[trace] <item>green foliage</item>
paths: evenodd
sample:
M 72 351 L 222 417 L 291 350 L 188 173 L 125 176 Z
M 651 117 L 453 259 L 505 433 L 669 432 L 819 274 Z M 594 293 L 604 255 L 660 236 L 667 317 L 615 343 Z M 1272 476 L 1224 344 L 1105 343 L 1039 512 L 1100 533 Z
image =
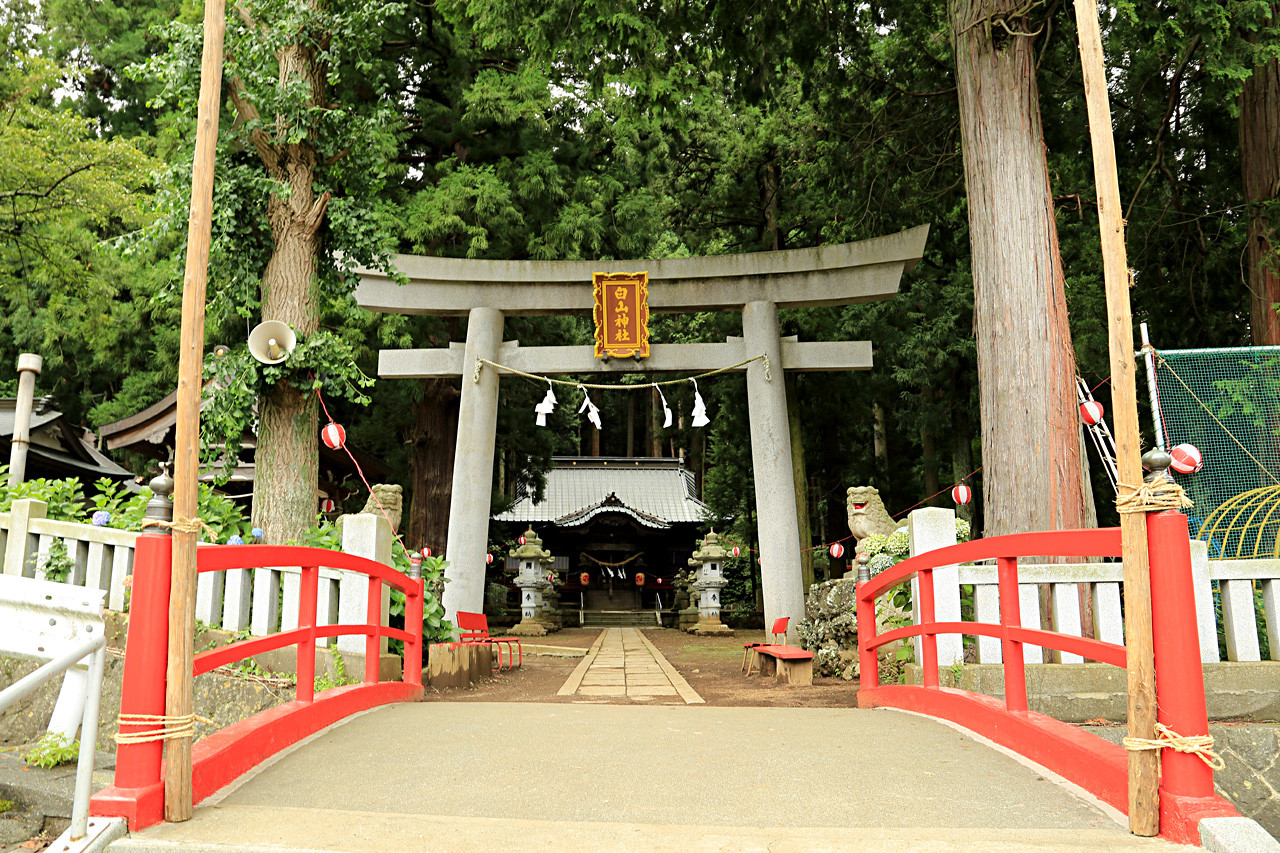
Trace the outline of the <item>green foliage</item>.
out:
M 53 582 L 65 582 L 71 575 L 74 565 L 69 556 L 64 542 L 60 539 L 54 539 L 50 545 L 48 552 L 44 557 L 39 568 L 46 580 Z
M 83 521 L 85 517 L 85 496 L 79 480 L 75 478 L 52 480 L 41 478 L 25 481 L 15 486 L 8 483 L 8 465 L 0 465 L 0 513 L 9 511 L 14 500 L 31 499 L 47 502 L 46 518 L 53 520 L 70 521 Z
M 45 734 L 22 755 L 23 761 L 30 766 L 45 768 L 51 768 L 76 761 L 78 757 L 80 744 L 78 740 L 70 741 L 62 734 L 50 731 Z
M 335 645 L 331 645 L 329 651 L 334 673 L 332 677 L 327 672 L 317 675 L 314 682 L 314 691 L 319 692 L 337 687 L 345 686 L 357 683 L 355 679 L 349 676 L 345 668 L 345 661 Z
M 273 387 L 284 384 L 301 391 L 321 394 L 327 401 L 344 400 L 359 406 L 367 406 L 371 399 L 364 391 L 375 383 L 358 367 L 353 346 L 337 334 L 323 329 L 301 341 L 282 363 L 269 365 L 260 363 L 248 352 L 247 346 L 237 347 L 224 356 L 212 359 L 205 364 L 206 400 L 201 413 L 202 465 L 220 470 L 222 483 L 229 478 L 238 462 L 238 450 L 247 435 L 254 431 L 258 397 Z M 225 448 L 238 448 L 235 453 Z
M 209 529 L 198 534 L 202 541 L 225 543 L 233 534 L 247 539 L 251 529 L 250 521 L 245 518 L 240 505 L 227 496 L 217 493 L 209 483 L 199 483 L 197 510 L 200 518 Z M 141 531 L 147 504 L 154 495 L 148 486 L 135 493 L 126 492 L 117 484 L 104 478 L 97 483 L 99 493 L 92 498 L 92 508 L 86 514 L 101 510 L 110 513 L 109 526 L 119 529 Z

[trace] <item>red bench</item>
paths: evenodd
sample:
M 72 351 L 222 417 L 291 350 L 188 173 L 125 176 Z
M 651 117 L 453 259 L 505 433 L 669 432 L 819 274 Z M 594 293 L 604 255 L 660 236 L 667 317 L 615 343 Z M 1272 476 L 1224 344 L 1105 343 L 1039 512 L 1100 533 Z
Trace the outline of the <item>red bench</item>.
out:
M 771 644 L 761 642 L 743 643 L 744 655 L 741 668 L 749 677 L 756 665 L 757 661 L 753 651 L 761 646 Z M 784 616 L 774 620 L 771 635 L 772 645 L 785 640 L 789 622 L 789 617 Z
M 487 619 L 485 614 L 457 611 L 457 626 L 460 631 L 459 639 L 463 644 L 482 645 L 494 645 L 498 651 L 498 671 L 503 670 L 502 657 L 502 649 L 505 645 L 507 651 L 507 669 L 512 669 L 516 665 L 522 665 L 522 646 L 518 637 L 491 637 L 488 630 Z M 518 663 L 512 663 L 518 652 Z
M 814 652 L 790 646 L 773 644 L 763 644 L 755 647 L 753 651 L 760 661 L 760 675 L 774 675 L 777 681 L 797 686 L 811 686 Z

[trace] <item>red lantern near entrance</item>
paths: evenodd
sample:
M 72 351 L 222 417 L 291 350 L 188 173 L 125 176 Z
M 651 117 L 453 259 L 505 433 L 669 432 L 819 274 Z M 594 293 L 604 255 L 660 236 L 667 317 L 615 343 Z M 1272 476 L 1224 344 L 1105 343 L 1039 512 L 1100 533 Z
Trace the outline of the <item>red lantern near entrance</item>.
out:
M 829 552 L 832 558 L 837 559 L 842 558 L 845 551 L 844 546 L 839 542 L 835 542 L 830 547 Z
M 590 581 L 590 577 L 589 573 L 584 571 L 580 573 L 580 582 L 583 587 L 588 586 Z
M 638 587 L 643 587 L 645 583 L 645 577 L 644 573 L 636 573 L 635 578 L 635 582 Z
M 322 439 L 327 447 L 331 449 L 340 449 L 344 447 L 346 438 L 345 429 L 340 425 L 334 422 L 330 422 L 322 429 L 321 434 Z
M 972 489 L 964 483 L 958 483 L 952 489 L 951 494 L 954 502 L 958 505 L 966 505 L 972 500 Z

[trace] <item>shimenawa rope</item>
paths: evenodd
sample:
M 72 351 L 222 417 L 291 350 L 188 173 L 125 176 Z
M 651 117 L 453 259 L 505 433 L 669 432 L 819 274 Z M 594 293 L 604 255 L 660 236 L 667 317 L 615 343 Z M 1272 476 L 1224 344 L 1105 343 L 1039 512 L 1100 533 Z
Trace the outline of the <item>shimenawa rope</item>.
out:
M 1116 504 L 1118 512 L 1123 514 L 1173 509 L 1178 510 L 1192 506 L 1193 502 L 1187 497 L 1183 488 L 1162 476 L 1136 487 L 1125 483 L 1120 483 Z
M 196 723 L 212 725 L 213 721 L 195 714 L 174 716 L 121 713 L 117 719 L 121 727 L 130 726 L 159 725 L 155 728 L 126 733 L 122 731 L 114 735 L 114 740 L 120 745 L 144 743 L 193 737 Z
M 1181 753 L 1197 755 L 1210 769 L 1217 771 L 1225 769 L 1225 764 L 1219 755 L 1211 749 L 1215 740 L 1210 735 L 1196 736 L 1180 736 L 1161 723 L 1156 723 L 1157 739 L 1150 739 L 1127 737 L 1123 739 L 1124 748 L 1131 751 L 1154 750 L 1169 748 Z

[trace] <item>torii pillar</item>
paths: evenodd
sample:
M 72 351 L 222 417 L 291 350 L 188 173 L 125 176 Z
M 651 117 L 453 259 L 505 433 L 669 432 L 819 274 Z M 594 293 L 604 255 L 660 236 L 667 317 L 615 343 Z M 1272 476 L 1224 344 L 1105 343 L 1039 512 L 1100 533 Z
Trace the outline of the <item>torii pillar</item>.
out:
M 783 374 L 787 370 L 854 370 L 871 368 L 870 342 L 804 342 L 780 338 L 778 308 L 832 306 L 887 299 L 896 294 L 901 277 L 921 259 L 928 225 L 866 241 L 804 249 L 699 258 L 622 261 L 490 261 L 398 255 L 392 264 L 410 283 L 399 286 L 389 272 L 361 269 L 356 299 L 366 309 L 390 313 L 467 316 L 467 343 L 427 349 L 381 351 L 378 375 L 397 378 L 462 377 L 446 556 L 449 562 L 443 601 L 448 619 L 460 611 L 482 611 L 500 374 L 481 359 L 538 375 L 708 371 L 762 356 L 746 366 L 753 465 L 766 625 L 781 616 L 791 616 L 791 640 L 804 609 L 798 521 Z M 648 270 L 650 311 L 684 312 L 741 310 L 744 336 L 718 344 L 654 344 L 648 359 L 596 359 L 591 346 L 529 347 L 501 340 L 505 314 L 589 314 L 593 307 L 592 273 L 607 269 L 630 272 Z

